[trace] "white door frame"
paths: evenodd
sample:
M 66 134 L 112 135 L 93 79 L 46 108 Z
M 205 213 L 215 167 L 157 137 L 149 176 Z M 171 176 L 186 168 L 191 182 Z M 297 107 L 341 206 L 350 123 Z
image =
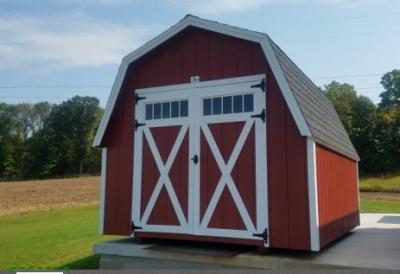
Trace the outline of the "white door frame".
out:
M 261 239 L 252 235 L 256 233 L 262 233 L 268 226 L 267 176 L 266 171 L 267 164 L 266 133 L 266 123 L 257 118 L 249 119 L 252 114 L 259 114 L 264 108 L 266 111 L 266 93 L 260 89 L 252 86 L 260 83 L 266 76 L 262 74 L 249 76 L 169 86 L 141 89 L 136 89 L 136 94 L 145 98 L 136 104 L 135 118 L 146 125 L 137 129 L 134 134 L 135 144 L 132 210 L 132 219 L 136 225 L 143 228 L 138 231 L 153 232 L 163 232 L 250 239 Z M 189 158 L 197 154 L 201 160 L 200 149 L 200 133 L 203 132 L 221 171 L 222 176 L 203 219 L 200 221 L 200 162 L 196 166 L 190 160 L 189 167 L 188 204 L 188 220 L 179 212 L 180 208 L 168 177 L 168 172 L 181 142 L 187 130 L 189 135 Z M 160 179 L 150 199 L 153 204 L 157 197 L 156 192 L 165 184 L 170 198 L 180 222 L 180 226 L 162 225 L 147 225 L 146 222 L 151 210 L 147 208 L 140 219 L 141 192 L 142 152 L 143 136 L 146 136 L 155 159 L 160 170 Z M 250 217 L 230 174 L 253 125 L 255 129 L 256 173 L 256 228 L 252 222 Z M 234 114 L 230 114 L 203 116 L 202 109 L 202 99 L 211 97 L 250 93 L 254 95 L 254 111 Z M 208 224 L 219 198 L 226 185 L 230 191 L 247 230 L 242 230 L 207 228 Z M 242 120 L 245 124 L 229 161 L 225 163 L 208 128 L 209 123 L 235 122 Z M 167 126 L 181 125 L 182 127 L 165 167 L 158 157 L 151 140 L 148 128 L 156 126 Z M 188 117 L 156 120 L 145 120 L 145 103 L 165 101 L 188 100 L 189 104 L 189 110 Z M 162 183 L 161 177 L 168 183 Z

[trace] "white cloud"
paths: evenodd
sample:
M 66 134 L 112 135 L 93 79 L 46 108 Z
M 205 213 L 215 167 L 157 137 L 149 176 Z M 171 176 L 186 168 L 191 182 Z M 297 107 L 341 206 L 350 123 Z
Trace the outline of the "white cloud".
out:
M 45 63 L 53 66 L 58 65 L 62 67 L 84 66 L 93 67 L 119 63 L 122 57 L 142 44 L 153 35 L 160 31 L 161 26 L 155 25 L 126 25 L 114 23 L 109 23 L 93 18 L 89 18 L 84 14 L 72 14 L 63 16 L 43 18 L 22 16 L 0 18 L 0 61 L 0 69 L 14 69 L 24 67 L 30 67 Z

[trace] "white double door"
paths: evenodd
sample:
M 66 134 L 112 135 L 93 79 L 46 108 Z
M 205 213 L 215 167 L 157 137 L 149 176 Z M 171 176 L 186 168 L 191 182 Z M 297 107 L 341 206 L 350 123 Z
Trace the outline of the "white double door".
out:
M 132 219 L 137 231 L 150 232 L 178 233 L 248 239 L 261 239 L 258 235 L 267 229 L 267 214 L 266 141 L 265 92 L 259 85 L 264 78 L 262 75 L 244 77 L 165 87 L 136 90 L 134 154 Z

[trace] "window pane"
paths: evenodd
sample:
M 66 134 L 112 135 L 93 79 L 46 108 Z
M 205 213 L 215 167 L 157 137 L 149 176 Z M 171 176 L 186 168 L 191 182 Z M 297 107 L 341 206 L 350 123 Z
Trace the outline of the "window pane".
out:
M 222 101 L 221 97 L 217 97 L 219 98 L 213 98 L 213 115 L 221 114 L 222 108 Z
M 249 95 L 244 95 L 244 112 L 252 112 L 253 110 L 254 105 L 253 98 L 253 94 L 247 94 Z
M 147 120 L 151 120 L 153 117 L 153 105 L 151 104 L 146 104 L 145 111 L 145 119 Z
M 179 101 L 175 101 L 171 103 L 171 117 L 174 118 L 179 117 Z
M 154 119 L 160 119 L 161 117 L 161 103 L 158 103 L 154 104 Z
M 170 118 L 170 102 L 166 102 L 162 104 L 162 118 Z
M 180 101 L 180 116 L 183 117 L 187 117 L 188 115 L 188 100 L 182 100 L 184 101 Z
M 203 115 L 211 115 L 211 99 L 203 99 Z
M 236 95 L 238 96 L 234 96 L 233 99 L 234 102 L 233 103 L 234 113 L 238 113 L 243 112 L 243 96 L 241 95 Z
M 227 96 L 229 97 L 223 97 L 223 113 L 225 114 L 232 113 L 232 96 Z

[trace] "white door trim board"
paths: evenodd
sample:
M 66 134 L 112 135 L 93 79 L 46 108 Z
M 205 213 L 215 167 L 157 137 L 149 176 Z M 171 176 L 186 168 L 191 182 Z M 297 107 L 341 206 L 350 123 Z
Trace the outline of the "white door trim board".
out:
M 106 186 L 106 182 L 107 162 L 107 148 L 102 148 L 102 158 L 101 167 L 100 188 L 100 200 L 99 221 L 99 234 L 104 234 L 104 224 L 105 204 Z

